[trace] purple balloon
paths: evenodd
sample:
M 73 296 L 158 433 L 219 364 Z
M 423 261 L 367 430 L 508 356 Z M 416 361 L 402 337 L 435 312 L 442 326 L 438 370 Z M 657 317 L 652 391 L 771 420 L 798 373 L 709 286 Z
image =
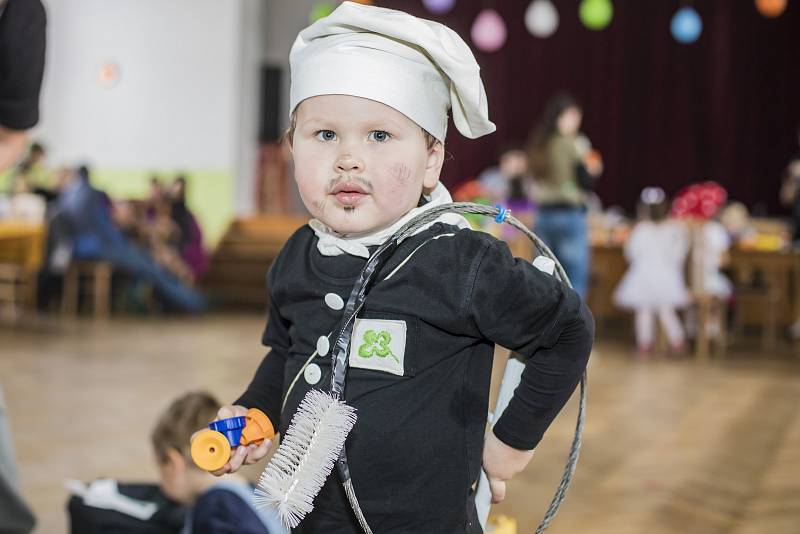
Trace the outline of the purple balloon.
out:
M 424 6 L 431 12 L 435 14 L 443 14 L 449 12 L 453 8 L 455 4 L 455 0 L 423 0 Z

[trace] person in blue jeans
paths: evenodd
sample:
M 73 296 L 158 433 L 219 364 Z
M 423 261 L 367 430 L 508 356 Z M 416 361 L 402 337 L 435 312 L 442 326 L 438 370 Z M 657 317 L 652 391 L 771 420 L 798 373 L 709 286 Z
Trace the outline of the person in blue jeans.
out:
M 89 180 L 89 170 L 81 166 L 72 182 L 65 187 L 58 200 L 58 210 L 64 216 L 73 240 L 73 258 L 88 260 L 102 260 L 110 262 L 113 266 L 126 272 L 137 280 L 149 282 L 153 287 L 157 296 L 169 310 L 197 313 L 204 311 L 207 306 L 205 298 L 200 294 L 182 283 L 164 268 L 158 265 L 150 255 L 126 238 L 112 220 L 108 200 L 105 194 L 91 187 Z
M 590 146 L 586 137 L 580 134 L 582 109 L 574 98 L 567 94 L 559 94 L 549 101 L 545 109 L 543 117 L 532 135 L 528 148 L 529 163 L 534 177 L 534 194 L 539 207 L 535 231 L 552 250 L 563 266 L 576 291 L 585 299 L 588 285 L 590 256 L 586 215 L 586 202 L 593 180 L 602 173 L 602 164 L 599 158 L 588 157 Z
M 584 207 L 573 207 L 545 205 L 540 207 L 535 228 L 536 234 L 549 246 L 564 268 L 575 290 L 585 299 L 587 295 L 587 289 L 589 276 L 590 254 L 586 216 L 586 211 Z

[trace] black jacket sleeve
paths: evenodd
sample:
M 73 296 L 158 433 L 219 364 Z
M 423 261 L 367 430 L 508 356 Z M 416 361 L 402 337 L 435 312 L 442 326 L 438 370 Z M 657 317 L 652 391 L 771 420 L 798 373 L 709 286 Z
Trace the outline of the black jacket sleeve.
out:
M 285 362 L 291 343 L 288 321 L 280 315 L 278 305 L 270 293 L 269 314 L 266 327 L 262 337 L 262 343 L 270 349 L 258 368 L 253 379 L 245 391 L 234 403 L 250 408 L 255 407 L 266 413 L 275 428 L 279 427 L 282 400 Z M 274 287 L 273 267 L 268 277 L 268 287 Z
M 46 28 L 46 14 L 40 0 L 8 0 L 0 16 L 0 126 L 13 130 L 23 130 L 33 127 L 39 121 L 39 97 L 43 75 L 45 56 Z
M 512 256 L 506 244 L 495 240 L 485 250 L 476 274 L 469 305 L 469 313 L 480 333 L 488 339 L 520 354 L 527 361 L 521 382 L 507 408 L 494 427 L 494 433 L 501 441 L 514 448 L 527 450 L 535 448 L 552 421 L 570 397 L 586 367 L 591 350 L 594 332 L 593 318 L 576 292 L 560 282 L 553 276 L 542 272 L 528 262 Z

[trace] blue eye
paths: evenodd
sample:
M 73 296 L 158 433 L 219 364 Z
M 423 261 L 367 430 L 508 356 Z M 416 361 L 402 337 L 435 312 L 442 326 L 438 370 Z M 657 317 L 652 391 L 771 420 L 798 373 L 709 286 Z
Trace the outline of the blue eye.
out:
M 331 130 L 321 130 L 316 133 L 315 137 L 322 141 L 332 141 L 336 139 L 336 133 Z
M 370 132 L 368 138 L 372 141 L 383 143 L 389 140 L 392 136 L 388 132 L 380 130 L 375 130 Z

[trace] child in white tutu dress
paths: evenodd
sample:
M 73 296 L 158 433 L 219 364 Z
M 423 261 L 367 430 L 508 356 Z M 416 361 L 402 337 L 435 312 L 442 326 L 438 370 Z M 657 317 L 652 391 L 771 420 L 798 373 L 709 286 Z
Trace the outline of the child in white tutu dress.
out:
M 682 223 L 668 218 L 668 203 L 664 191 L 659 188 L 647 188 L 642 191 L 639 209 L 640 221 L 636 224 L 625 246 L 624 252 L 630 266 L 614 293 L 614 302 L 618 305 L 635 311 L 635 328 L 636 340 L 640 355 L 645 356 L 652 351 L 655 321 L 657 317 L 672 349 L 678 352 L 684 349 L 685 334 L 676 310 L 689 304 L 689 294 L 686 287 L 684 271 L 690 243 L 688 231 Z

